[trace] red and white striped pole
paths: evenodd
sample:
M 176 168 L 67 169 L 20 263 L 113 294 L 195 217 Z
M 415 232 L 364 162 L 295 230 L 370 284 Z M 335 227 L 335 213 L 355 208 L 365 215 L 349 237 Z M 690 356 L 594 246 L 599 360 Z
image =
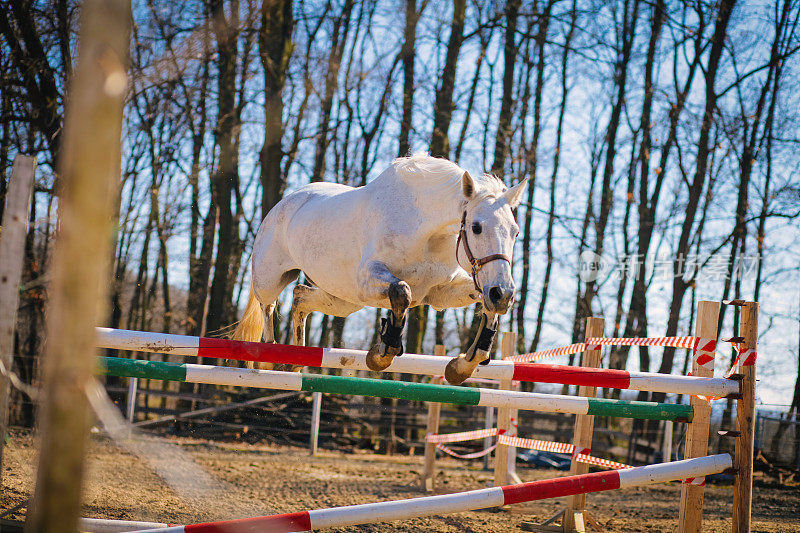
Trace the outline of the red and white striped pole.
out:
M 683 479 L 694 476 L 703 476 L 720 472 L 733 466 L 729 453 L 667 463 L 650 465 L 628 469 L 593 473 L 444 495 L 322 509 L 261 517 L 147 530 L 151 533 L 247 533 L 257 531 L 284 532 L 309 531 L 319 529 L 398 520 L 496 507 L 505 505 L 592 492 L 597 492 Z
M 237 341 L 233 340 L 103 328 L 96 328 L 98 347 L 143 352 L 165 353 L 174 355 L 281 363 L 303 366 L 368 370 L 366 363 L 366 351 L 361 350 L 309 347 Z M 518 362 L 516 356 L 503 360 L 493 360 L 476 368 L 474 378 L 552 383 L 697 395 L 726 396 L 739 393 L 739 382 L 723 378 L 685 376 L 620 370 Z M 406 354 L 394 360 L 385 372 L 394 372 L 442 376 L 449 359 L 437 356 Z M 717 341 L 700 339 L 696 337 L 668 338 L 669 339 L 693 339 L 691 343 L 684 342 L 668 344 L 690 347 L 696 344 L 704 346 Z M 614 341 L 649 341 L 653 339 L 608 339 L 599 338 L 587 340 L 598 345 Z M 587 343 L 580 343 L 572 346 L 585 348 Z

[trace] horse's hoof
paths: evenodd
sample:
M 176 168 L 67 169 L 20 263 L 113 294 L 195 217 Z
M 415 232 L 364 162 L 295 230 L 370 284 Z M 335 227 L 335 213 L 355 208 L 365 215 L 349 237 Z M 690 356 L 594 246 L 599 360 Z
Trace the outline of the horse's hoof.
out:
M 477 363 L 469 363 L 463 355 L 452 359 L 446 366 L 444 375 L 447 382 L 453 385 L 460 385 L 471 376 Z
M 366 363 L 369 369 L 373 371 L 379 372 L 384 370 L 390 366 L 396 354 L 391 353 L 391 347 L 387 347 L 381 342 L 371 347 L 366 356 Z

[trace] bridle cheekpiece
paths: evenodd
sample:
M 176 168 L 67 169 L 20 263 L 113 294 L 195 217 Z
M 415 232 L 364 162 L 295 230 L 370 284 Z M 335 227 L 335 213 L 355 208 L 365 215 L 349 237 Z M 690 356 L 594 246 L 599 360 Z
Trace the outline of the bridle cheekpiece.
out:
M 462 216 L 460 228 L 457 241 L 456 252 L 456 259 L 458 263 L 458 251 L 462 240 L 464 244 L 464 250 L 471 267 L 471 274 L 475 288 L 478 292 L 483 294 L 477 282 L 477 275 L 485 264 L 495 260 L 503 260 L 512 265 L 511 259 L 504 254 L 492 254 L 479 259 L 475 258 L 470 249 L 467 238 L 466 225 L 466 209 Z

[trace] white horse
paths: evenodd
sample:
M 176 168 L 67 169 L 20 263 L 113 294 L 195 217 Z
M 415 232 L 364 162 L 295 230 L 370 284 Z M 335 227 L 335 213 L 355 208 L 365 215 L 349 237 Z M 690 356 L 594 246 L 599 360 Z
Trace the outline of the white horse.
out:
M 511 210 L 519 205 L 527 179 L 508 190 L 499 178 L 486 174 L 477 179 L 450 161 L 419 154 L 394 160 L 391 166 L 367 185 L 357 188 L 326 182 L 311 183 L 284 197 L 264 218 L 255 240 L 252 261 L 251 290 L 246 310 L 232 337 L 239 340 L 275 342 L 272 321 L 275 302 L 282 290 L 302 272 L 312 286 L 296 285 L 292 313 L 294 345 L 304 345 L 305 318 L 314 310 L 342 318 L 366 306 L 390 309 L 382 323 L 381 341 L 370 349 L 366 360 L 370 369 L 380 372 L 404 351 L 401 339 L 407 309 L 425 303 L 437 310 L 465 306 L 482 300 L 484 314 L 479 332 L 467 352 L 447 363 L 446 380 L 458 385 L 471 375 L 477 364 L 488 360 L 499 314 L 507 312 L 514 294 L 511 259 L 518 228 Z M 259 368 L 274 368 L 268 362 Z

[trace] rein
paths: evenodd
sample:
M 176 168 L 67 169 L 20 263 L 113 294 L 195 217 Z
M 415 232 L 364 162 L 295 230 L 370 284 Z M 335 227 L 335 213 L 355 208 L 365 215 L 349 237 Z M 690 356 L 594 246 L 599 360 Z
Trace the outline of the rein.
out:
M 456 260 L 458 263 L 458 250 L 462 241 L 464 244 L 464 250 L 471 267 L 471 274 L 475 288 L 478 292 L 483 294 L 477 282 L 477 275 L 485 264 L 495 260 L 503 260 L 512 265 L 511 259 L 504 254 L 492 254 L 479 259 L 475 258 L 470 249 L 467 238 L 466 225 L 466 211 L 464 211 L 462 216 L 460 230 L 458 236 L 456 250 Z

